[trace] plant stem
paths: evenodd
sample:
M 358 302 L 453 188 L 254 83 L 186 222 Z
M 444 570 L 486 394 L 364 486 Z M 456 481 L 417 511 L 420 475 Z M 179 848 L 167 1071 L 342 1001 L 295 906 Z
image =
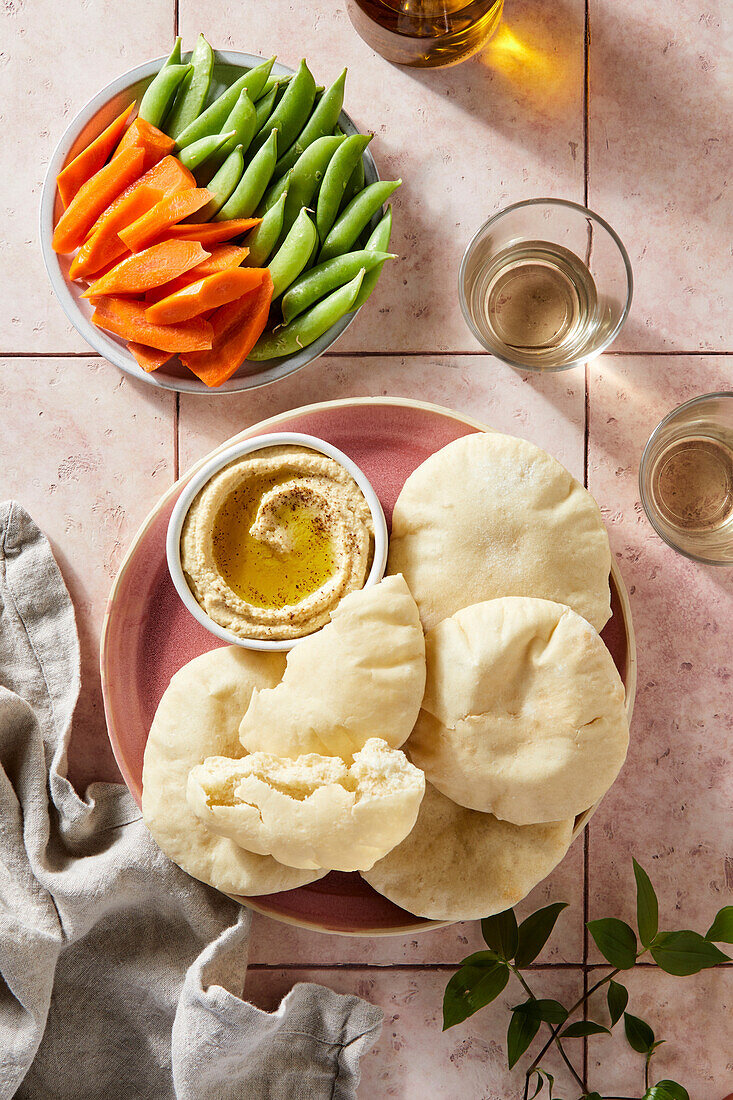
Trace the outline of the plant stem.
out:
M 554 1041 L 556 1046 L 563 1060 L 578 1084 L 585 1092 L 585 1088 L 581 1078 L 578 1074 L 569 1060 L 567 1055 L 558 1036 L 555 1034 Z M 535 995 L 518 969 L 510 965 L 510 968 L 517 978 L 531 1000 L 537 1000 Z M 525 1086 L 525 1100 L 528 1094 L 529 1080 L 533 1069 L 530 1069 L 527 1074 Z M 548 1023 L 548 1026 L 552 1032 L 552 1026 Z
M 583 994 L 569 1011 L 567 1019 L 569 1019 L 597 989 L 611 980 L 620 972 L 620 968 L 615 968 L 608 974 L 589 989 L 587 993 Z M 549 1048 L 557 1039 L 560 1029 L 567 1020 L 563 1024 L 559 1024 L 552 1028 L 551 1035 L 541 1052 L 535 1059 L 527 1072 L 530 1074 L 537 1068 L 539 1063 Z

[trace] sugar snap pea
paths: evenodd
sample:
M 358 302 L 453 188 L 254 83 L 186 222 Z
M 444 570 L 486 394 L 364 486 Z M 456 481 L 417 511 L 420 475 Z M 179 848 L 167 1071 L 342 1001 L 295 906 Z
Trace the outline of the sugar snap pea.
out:
M 282 300 L 283 321 L 287 324 L 328 293 L 350 281 L 363 268 L 365 272 L 365 278 L 375 268 L 382 265 L 387 259 L 395 257 L 385 252 L 362 249 L 328 260 L 304 273 L 290 285 Z
M 247 358 L 253 361 L 261 361 L 294 354 L 311 344 L 322 335 L 346 314 L 352 311 L 365 273 L 361 270 L 348 284 L 339 288 L 288 325 L 262 335 Z
M 196 215 L 198 221 L 203 222 L 210 220 L 225 204 L 235 189 L 242 175 L 244 160 L 241 147 L 237 146 L 229 155 L 212 179 L 207 185 L 207 189 L 212 193 L 212 197 Z
M 297 160 L 289 174 L 288 197 L 285 208 L 284 233 L 287 233 L 294 222 L 301 208 L 312 206 L 331 158 L 345 139 L 337 136 L 329 135 L 318 138 L 306 148 Z
M 226 158 L 237 145 L 241 145 L 243 154 L 246 154 L 247 150 L 256 131 L 256 112 L 247 92 L 243 89 L 224 124 L 222 130 L 230 133 L 230 137 L 222 146 L 212 159 L 211 164 L 216 171 Z
M 318 195 L 316 222 L 320 239 L 324 241 L 337 217 L 347 184 L 356 165 L 362 158 L 363 153 L 371 139 L 371 135 L 352 134 L 346 137 L 328 164 Z
M 305 61 L 302 60 L 296 73 L 285 89 L 284 95 L 275 107 L 267 123 L 267 130 L 274 128 L 278 131 L 278 155 L 288 149 L 303 127 L 310 114 L 314 102 L 316 91 L 315 81 Z M 255 139 L 253 146 L 255 150 L 261 146 L 266 139 L 261 132 Z
M 271 114 L 274 107 L 277 91 L 276 87 L 273 87 L 267 94 L 257 101 L 255 106 L 256 110 L 255 121 L 257 135 L 263 130 Z
M 316 229 L 307 210 L 303 208 L 279 249 L 268 266 L 273 283 L 273 300 L 279 296 L 298 276 L 303 270 L 310 257 L 317 235 Z
M 178 153 L 178 158 L 185 167 L 192 171 L 197 168 L 219 151 L 236 133 L 232 131 L 228 133 L 206 136 L 186 147 Z
M 249 248 L 249 253 L 244 262 L 244 266 L 264 267 L 274 249 L 281 232 L 287 191 L 284 191 L 271 209 L 266 212 L 261 221 L 244 239 L 243 244 Z
M 199 116 L 209 91 L 214 65 L 214 52 L 202 33 L 200 34 L 190 59 L 191 71 L 181 85 L 174 103 L 165 121 L 166 133 L 175 139 L 192 122 Z
M 242 90 L 246 90 L 251 99 L 255 99 L 269 75 L 275 59 L 273 57 L 243 74 L 191 123 L 176 138 L 176 146 L 179 150 L 206 135 L 220 132 Z
M 332 134 L 334 127 L 338 121 L 343 103 L 346 74 L 346 68 L 324 93 L 295 141 L 280 158 L 275 169 L 278 176 L 292 168 L 304 150 L 319 138 Z
M 365 251 L 370 254 L 384 256 L 389 246 L 392 224 L 392 209 L 391 204 L 367 241 L 365 247 Z M 381 260 L 375 267 L 367 270 L 358 295 L 354 304 L 354 309 L 360 308 L 369 297 L 375 287 L 385 261 Z
M 274 86 L 278 88 L 283 87 L 292 80 L 293 74 L 281 75 L 271 74 L 266 81 L 260 94 L 257 98 L 258 99 L 269 92 Z
M 319 257 L 319 263 L 350 250 L 357 239 L 375 213 L 379 210 L 388 197 L 401 185 L 401 180 L 376 182 L 363 189 L 349 204 L 337 220 L 323 243 Z
M 245 218 L 251 216 L 265 191 L 273 172 L 277 155 L 277 135 L 273 129 L 268 141 L 252 159 L 226 201 L 216 213 L 216 220 L 227 220 L 233 218 Z
M 257 216 L 261 217 L 279 200 L 281 196 L 289 187 L 290 177 L 290 173 L 288 173 L 278 179 L 273 181 L 266 192 L 257 210 Z
M 346 184 L 339 211 L 340 214 L 358 194 L 364 189 L 365 183 L 365 171 L 363 158 L 359 158 Z
M 148 86 L 141 100 L 138 115 L 143 120 L 157 127 L 162 121 L 173 97 L 182 80 L 190 71 L 191 67 L 187 64 L 166 64 L 159 71 Z
M 178 35 L 175 40 L 173 48 L 169 56 L 164 65 L 165 68 L 175 64 L 181 64 L 182 57 L 181 56 L 181 51 L 182 37 Z

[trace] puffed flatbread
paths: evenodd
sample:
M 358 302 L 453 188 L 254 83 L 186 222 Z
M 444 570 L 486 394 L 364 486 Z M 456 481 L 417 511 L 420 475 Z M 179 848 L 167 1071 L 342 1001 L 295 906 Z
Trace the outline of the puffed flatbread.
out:
M 412 759 L 442 793 L 459 804 L 519 825 L 561 820 L 584 811 L 603 795 L 615 779 L 625 759 L 629 737 L 624 687 L 609 651 L 592 625 L 568 607 L 551 601 L 525 597 L 507 597 L 465 607 L 427 632 L 427 684 L 421 712 L 408 744 Z
M 370 737 L 383 738 L 392 748 L 399 748 L 407 738 L 417 717 L 425 685 L 424 637 L 416 604 L 402 576 L 391 576 L 376 585 L 347 595 L 332 613 L 331 622 L 315 634 L 303 639 L 288 655 L 287 666 L 280 685 L 271 690 L 255 690 L 240 729 L 240 741 L 249 752 L 261 751 L 294 758 L 304 754 L 338 755 L 348 762 Z
M 238 738 L 239 723 L 255 688 L 270 688 L 280 681 L 285 665 L 284 654 L 251 651 L 233 646 L 220 648 L 197 657 L 177 672 L 173 677 L 158 706 L 145 749 L 143 772 L 143 815 L 145 823 L 162 850 L 189 874 L 228 894 L 250 896 L 292 889 L 322 877 L 326 871 L 299 870 L 282 865 L 270 856 L 255 855 L 207 829 L 190 808 L 185 795 L 190 770 L 211 755 L 239 757 L 243 751 Z
M 511 908 L 530 892 L 563 858 L 571 842 L 573 820 L 518 827 L 492 816 L 458 806 L 427 783 L 416 825 L 405 840 L 362 876 L 372 887 L 391 901 L 415 915 L 437 920 L 468 920 L 479 919 Z
M 417 604 L 426 630 L 464 606 L 505 595 L 541 597 L 569 605 L 600 631 L 610 617 L 609 575 L 611 560 L 608 538 L 597 503 L 560 463 L 533 443 L 498 433 L 476 433 L 454 441 L 431 456 L 410 475 L 398 497 L 393 514 L 388 573 L 403 573 Z

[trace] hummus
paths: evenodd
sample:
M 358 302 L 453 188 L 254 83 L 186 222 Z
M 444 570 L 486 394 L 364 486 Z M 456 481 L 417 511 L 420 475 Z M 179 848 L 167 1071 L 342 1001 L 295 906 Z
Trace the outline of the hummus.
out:
M 294 446 L 266 448 L 233 461 L 213 476 L 195 498 L 187 514 L 181 537 L 181 562 L 187 580 L 198 603 L 213 621 L 241 637 L 272 640 L 297 638 L 314 632 L 328 621 L 333 610 L 347 593 L 363 587 L 371 569 L 374 551 L 374 527 L 370 509 L 357 483 L 340 463 L 311 449 Z

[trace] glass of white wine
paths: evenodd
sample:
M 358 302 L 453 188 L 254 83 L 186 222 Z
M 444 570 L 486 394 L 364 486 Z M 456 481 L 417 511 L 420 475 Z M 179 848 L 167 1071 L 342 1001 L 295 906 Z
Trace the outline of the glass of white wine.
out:
M 697 397 L 676 408 L 662 420 L 650 437 L 642 456 L 639 479 L 642 504 L 652 525 L 661 538 L 677 551 L 698 562 L 719 565 L 733 565 L 733 392 L 717 392 Z
M 557 199 L 535 199 L 513 204 L 491 218 L 480 228 L 466 249 L 459 272 L 459 297 L 465 319 L 479 342 L 492 354 L 519 370 L 562 371 L 587 361 L 602 353 L 617 336 L 630 310 L 633 288 L 632 270 L 626 250 L 616 233 L 603 219 L 579 204 Z

